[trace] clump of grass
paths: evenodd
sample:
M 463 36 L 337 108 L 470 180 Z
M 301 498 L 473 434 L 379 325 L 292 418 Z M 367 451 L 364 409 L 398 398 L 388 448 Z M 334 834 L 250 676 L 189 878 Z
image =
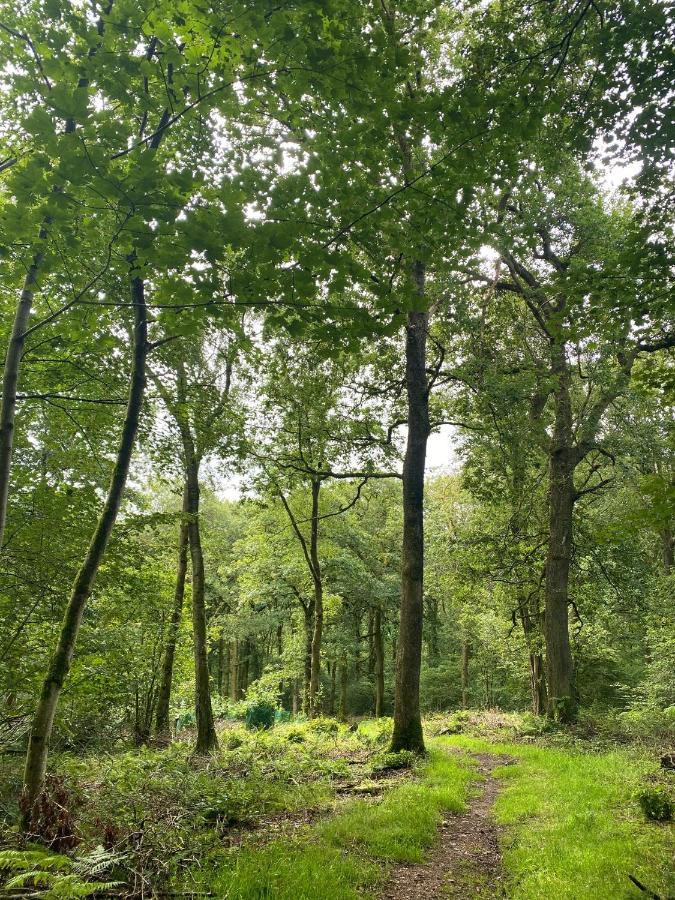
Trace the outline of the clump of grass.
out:
M 374 772 L 392 770 L 408 769 L 412 768 L 416 760 L 416 755 L 411 751 L 402 750 L 395 752 L 390 752 L 382 754 L 373 764 L 372 768 Z

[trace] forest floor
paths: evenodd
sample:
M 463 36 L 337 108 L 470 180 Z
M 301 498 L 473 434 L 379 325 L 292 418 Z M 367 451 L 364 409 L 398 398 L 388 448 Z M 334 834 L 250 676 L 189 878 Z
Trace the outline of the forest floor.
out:
M 630 877 L 662 900 L 675 897 L 675 827 L 645 819 L 637 794 L 675 795 L 675 776 L 659 768 L 659 743 L 617 743 L 615 738 L 559 729 L 549 731 L 519 714 L 471 713 L 435 717 L 427 722 L 428 757 L 422 761 L 386 752 L 391 720 L 366 720 L 350 729 L 328 719 L 279 725 L 268 732 L 250 732 L 235 723 L 221 723 L 220 750 L 206 761 L 193 758 L 189 741 L 168 748 L 55 757 L 53 822 L 46 806 L 44 828 L 51 831 L 52 849 L 22 843 L 14 826 L 21 758 L 0 755 L 0 897 L 44 897 L 214 897 L 232 900 L 320 900 L 468 898 L 524 900 L 629 900 L 647 896 Z

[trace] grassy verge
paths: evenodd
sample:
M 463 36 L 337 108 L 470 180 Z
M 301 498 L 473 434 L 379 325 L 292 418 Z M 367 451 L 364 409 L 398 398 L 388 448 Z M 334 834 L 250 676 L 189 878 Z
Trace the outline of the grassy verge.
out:
M 599 753 L 553 749 L 521 744 L 497 744 L 463 736 L 441 739 L 447 744 L 470 751 L 507 753 L 516 759 L 517 764 L 496 770 L 495 774 L 503 779 L 504 787 L 494 808 L 497 821 L 506 828 L 503 837 L 504 865 L 510 879 L 508 895 L 511 900 L 539 900 L 543 897 L 554 897 L 558 900 L 616 900 L 646 896 L 630 883 L 628 875 L 632 874 L 653 892 L 665 897 L 675 896 L 675 835 L 673 826 L 647 822 L 633 796 L 649 776 L 655 777 L 657 766 L 648 756 L 626 750 Z
M 380 801 L 356 800 L 333 818 L 304 832 L 293 840 L 276 841 L 261 848 L 244 848 L 235 853 L 215 855 L 207 865 L 190 871 L 186 890 L 208 890 L 229 900 L 258 900 L 264 898 L 279 900 L 347 900 L 361 896 L 385 878 L 387 863 L 422 861 L 425 849 L 433 843 L 439 822 L 445 811 L 459 812 L 463 807 L 471 772 L 462 760 L 435 749 L 419 772 L 421 779 L 392 788 Z

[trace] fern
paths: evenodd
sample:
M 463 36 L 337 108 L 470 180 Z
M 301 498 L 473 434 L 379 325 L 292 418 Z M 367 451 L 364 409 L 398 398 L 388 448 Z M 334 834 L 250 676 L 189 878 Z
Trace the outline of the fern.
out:
M 111 853 L 98 846 L 94 851 L 74 861 L 66 857 L 41 850 L 0 850 L 0 872 L 14 873 L 5 883 L 2 889 L 2 896 L 11 896 L 14 891 L 22 893 L 26 887 L 36 888 L 45 900 L 76 900 L 107 892 L 124 884 L 118 881 L 99 882 L 87 880 L 109 869 L 123 858 L 122 854 Z

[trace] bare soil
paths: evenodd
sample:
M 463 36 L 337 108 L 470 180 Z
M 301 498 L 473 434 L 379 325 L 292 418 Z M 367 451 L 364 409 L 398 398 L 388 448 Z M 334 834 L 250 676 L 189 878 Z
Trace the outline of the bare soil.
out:
M 491 775 L 493 768 L 511 763 L 508 757 L 488 754 L 472 754 L 478 763 L 477 771 L 481 779 L 465 813 L 447 816 L 441 823 L 437 842 L 431 850 L 428 860 L 422 864 L 406 864 L 395 867 L 380 900 L 423 900 L 476 897 L 497 900 L 506 897 L 498 839 L 498 828 L 490 814 L 499 789 L 499 782 Z

